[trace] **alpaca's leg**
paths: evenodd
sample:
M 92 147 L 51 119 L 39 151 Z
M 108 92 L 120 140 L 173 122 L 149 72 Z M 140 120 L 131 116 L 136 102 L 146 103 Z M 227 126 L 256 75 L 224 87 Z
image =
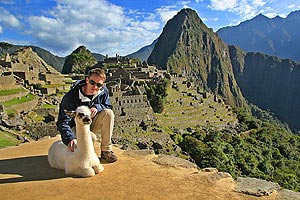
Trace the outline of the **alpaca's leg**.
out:
M 93 168 L 96 174 L 98 174 L 98 173 L 103 171 L 104 169 L 103 165 L 101 164 L 97 164 L 99 165 L 94 165 Z
M 81 176 L 84 177 L 90 177 L 95 175 L 95 172 L 93 168 L 91 167 L 87 168 L 85 168 L 81 170 Z
M 97 134 L 94 134 L 91 130 L 91 135 L 93 143 L 95 153 L 100 156 L 100 152 L 101 152 L 100 148 L 100 144 L 99 140 L 96 135 Z
M 92 139 L 92 140 L 94 143 L 98 140 L 96 134 L 94 132 L 90 131 Z

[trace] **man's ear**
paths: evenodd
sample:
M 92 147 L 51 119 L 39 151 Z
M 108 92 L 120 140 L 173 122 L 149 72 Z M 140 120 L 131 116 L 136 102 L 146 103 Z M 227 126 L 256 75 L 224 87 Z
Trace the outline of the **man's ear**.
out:
M 64 110 L 64 111 L 68 116 L 73 118 L 74 116 L 75 118 L 76 112 L 74 111 L 70 111 Z

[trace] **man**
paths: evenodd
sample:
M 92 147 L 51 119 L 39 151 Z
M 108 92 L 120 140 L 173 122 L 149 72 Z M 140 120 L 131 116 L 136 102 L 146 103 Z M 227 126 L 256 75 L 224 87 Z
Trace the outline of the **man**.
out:
M 117 156 L 113 153 L 111 139 L 113 130 L 114 122 L 114 114 L 112 110 L 112 106 L 110 102 L 109 92 L 107 88 L 104 83 L 106 79 L 105 71 L 98 68 L 96 68 L 89 71 L 87 76 L 85 80 L 77 81 L 72 87 L 70 91 L 66 93 L 62 100 L 60 105 L 58 119 L 57 123 L 57 127 L 61 135 L 63 143 L 68 146 L 68 148 L 72 153 L 77 146 L 77 142 L 76 135 L 73 133 L 72 128 L 75 127 L 75 123 L 73 119 L 68 116 L 64 111 L 65 110 L 71 111 L 76 109 L 79 105 L 85 105 L 89 107 L 92 114 L 92 118 L 91 131 L 96 134 L 101 130 L 101 158 L 105 160 L 110 163 L 117 161 Z

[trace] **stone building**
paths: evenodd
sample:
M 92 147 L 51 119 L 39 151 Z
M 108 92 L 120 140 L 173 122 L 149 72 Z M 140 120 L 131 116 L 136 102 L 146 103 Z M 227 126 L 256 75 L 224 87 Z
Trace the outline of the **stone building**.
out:
M 115 115 L 115 128 L 126 128 L 135 127 L 139 126 L 142 122 L 145 123 L 151 123 L 155 121 L 154 113 L 146 95 L 140 94 L 129 94 L 128 91 L 122 91 L 119 82 L 114 85 L 109 86 L 111 101 Z

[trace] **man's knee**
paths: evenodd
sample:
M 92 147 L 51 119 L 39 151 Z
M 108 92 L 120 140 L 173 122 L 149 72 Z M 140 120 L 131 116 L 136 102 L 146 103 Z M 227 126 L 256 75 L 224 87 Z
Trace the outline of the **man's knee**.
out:
M 113 111 L 110 109 L 104 109 L 103 112 L 105 112 L 105 116 L 109 117 L 110 119 L 114 119 L 115 116 Z

